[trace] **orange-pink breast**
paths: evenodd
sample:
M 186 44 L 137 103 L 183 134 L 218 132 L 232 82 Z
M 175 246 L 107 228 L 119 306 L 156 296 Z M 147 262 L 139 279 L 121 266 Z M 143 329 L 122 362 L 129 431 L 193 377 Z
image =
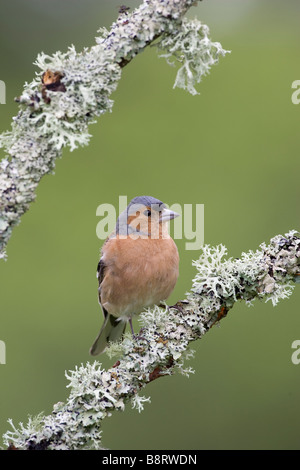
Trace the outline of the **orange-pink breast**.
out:
M 158 239 L 133 239 L 129 237 L 124 239 L 113 238 L 107 241 L 102 252 L 106 266 L 104 278 L 101 284 L 100 298 L 102 306 L 111 314 L 118 317 L 129 317 L 140 312 L 146 307 L 156 304 L 168 298 L 175 286 L 179 272 L 179 257 L 177 248 L 172 238 Z

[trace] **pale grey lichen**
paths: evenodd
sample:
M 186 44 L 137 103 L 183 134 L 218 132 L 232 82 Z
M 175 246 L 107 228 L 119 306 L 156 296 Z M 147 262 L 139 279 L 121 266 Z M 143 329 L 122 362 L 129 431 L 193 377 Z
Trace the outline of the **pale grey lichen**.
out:
M 173 34 L 164 34 L 158 44 L 159 48 L 168 52 L 160 56 L 165 57 L 172 66 L 174 61 L 179 62 L 181 66 L 178 71 L 174 85 L 174 87 L 182 88 L 193 95 L 198 94 L 194 84 L 199 83 L 204 75 L 208 74 L 212 65 L 214 65 L 219 61 L 219 57 L 224 55 L 229 52 L 223 49 L 220 43 L 211 41 L 209 37 L 209 29 L 207 25 L 203 24 L 197 19 L 191 20 L 184 18 L 178 31 Z
M 115 90 L 121 75 L 121 68 L 129 62 L 148 45 L 156 41 L 159 48 L 165 50 L 169 57 L 172 53 L 182 64 L 175 81 L 176 86 L 182 86 L 192 93 L 196 92 L 194 86 L 224 52 L 218 43 L 211 43 L 208 37 L 208 28 L 195 20 L 183 19 L 183 15 L 196 2 L 193 0 L 144 0 L 140 6 L 130 14 L 121 14 L 108 32 L 104 27 L 98 31 L 99 35 L 96 39 L 96 45 L 79 53 L 72 45 L 67 52 L 57 52 L 51 56 L 43 53 L 39 54 L 35 64 L 40 69 L 31 83 L 26 83 L 22 94 L 19 98 L 20 110 L 13 122 L 11 131 L 0 134 L 0 146 L 7 152 L 7 156 L 0 162 L 0 259 L 5 257 L 5 248 L 10 237 L 14 226 L 18 224 L 23 213 L 27 211 L 31 202 L 35 199 L 35 193 L 38 183 L 45 174 L 53 172 L 56 159 L 62 155 L 62 150 L 66 146 L 73 150 L 80 146 L 88 144 L 90 139 L 89 125 L 105 112 L 111 111 L 113 102 L 110 97 Z M 47 70 L 60 75 L 61 79 L 58 89 L 42 86 L 42 75 Z
M 141 396 L 138 394 L 137 394 L 132 397 L 131 402 L 132 408 L 137 410 L 139 413 L 143 411 L 144 409 L 144 403 L 150 403 L 151 401 L 150 397 Z
M 256 252 L 243 253 L 239 259 L 227 258 L 227 249 L 222 245 L 215 247 L 204 245 L 198 261 L 194 262 L 197 272 L 186 299 L 177 303 L 175 308 L 157 306 L 142 313 L 139 318 L 142 328 L 136 338 L 127 333 L 122 341 L 112 344 L 107 351 L 109 357 L 117 356 L 119 360 L 110 369 L 105 370 L 99 362 L 87 363 L 65 374 L 69 381 L 70 395 L 65 403 L 56 403 L 50 416 L 40 415 L 36 418 L 30 418 L 26 426 L 21 423 L 17 429 L 10 420 L 12 429 L 3 436 L 6 445 L 12 444 L 19 449 L 102 449 L 102 421 L 114 411 L 123 411 L 128 403 L 140 412 L 150 398 L 139 394 L 143 388 L 150 382 L 161 376 L 178 373 L 188 376 L 195 371 L 185 363 L 195 354 L 190 348 L 191 342 L 201 338 L 214 324 L 220 320 L 237 301 L 244 300 L 248 302 L 256 298 L 267 301 L 271 300 L 274 305 L 291 293 L 292 282 L 300 273 L 300 234 L 295 231 L 291 231 L 283 236 L 279 235 L 273 238 L 267 246 L 264 242 Z
M 260 298 L 269 301 L 276 305 L 280 299 L 284 299 L 291 295 L 295 280 L 295 273 L 299 271 L 299 255 L 300 243 L 297 231 L 291 231 L 284 236 L 280 235 L 272 239 L 269 247 L 264 243 L 260 245 L 260 249 L 255 252 L 242 253 L 240 259 L 223 259 L 228 254 L 226 249 L 222 244 L 216 247 L 204 246 L 202 254 L 194 264 L 199 269 L 193 283 L 192 291 L 198 295 L 206 293 L 207 297 L 203 299 L 202 306 L 208 313 L 212 310 L 211 297 L 219 304 L 229 308 L 240 298 L 252 304 L 253 298 Z

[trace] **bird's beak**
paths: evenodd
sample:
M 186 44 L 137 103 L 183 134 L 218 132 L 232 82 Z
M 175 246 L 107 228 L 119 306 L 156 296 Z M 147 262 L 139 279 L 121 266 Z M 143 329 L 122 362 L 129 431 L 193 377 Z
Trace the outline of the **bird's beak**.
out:
M 162 212 L 161 213 L 159 220 L 161 222 L 168 221 L 173 219 L 181 215 L 177 213 L 168 209 L 164 208 Z

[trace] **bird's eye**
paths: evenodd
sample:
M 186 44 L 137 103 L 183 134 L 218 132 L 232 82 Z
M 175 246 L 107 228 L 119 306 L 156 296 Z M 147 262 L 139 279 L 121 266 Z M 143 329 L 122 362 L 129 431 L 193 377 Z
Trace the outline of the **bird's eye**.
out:
M 151 210 L 145 210 L 144 213 L 145 216 L 150 217 L 151 215 Z

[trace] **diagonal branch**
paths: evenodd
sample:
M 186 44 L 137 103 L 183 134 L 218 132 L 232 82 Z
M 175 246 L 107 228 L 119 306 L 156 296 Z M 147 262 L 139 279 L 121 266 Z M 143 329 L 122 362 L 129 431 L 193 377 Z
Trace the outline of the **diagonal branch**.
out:
M 221 245 L 216 247 L 204 246 L 199 260 L 194 263 L 197 270 L 190 293 L 184 301 L 179 302 L 167 312 L 165 308 L 157 307 L 148 310 L 141 315 L 143 327 L 137 339 L 127 335 L 121 343 L 111 345 L 108 351 L 109 356 L 117 355 L 120 359 L 108 370 L 102 369 L 100 362 L 88 363 L 68 373 L 70 395 L 66 403 L 55 404 L 52 415 L 30 418 L 27 426 L 20 424 L 19 430 L 10 422 L 14 429 L 4 435 L 5 445 L 26 450 L 47 449 L 101 449 L 101 422 L 115 410 L 123 410 L 128 402 L 140 412 L 149 399 L 138 394 L 148 383 L 162 376 L 172 374 L 178 371 L 188 376 L 193 371 L 183 363 L 193 354 L 189 347 L 190 343 L 203 337 L 213 325 L 224 317 L 237 301 L 242 300 L 250 303 L 257 298 L 277 304 L 280 299 L 287 298 L 292 292 L 294 282 L 298 282 L 300 278 L 300 234 L 295 231 L 291 231 L 284 236 L 280 235 L 273 238 L 268 246 L 264 242 L 256 252 L 243 253 L 239 259 L 223 259 L 227 254 L 226 248 Z
M 219 56 L 226 53 L 219 43 L 211 43 L 208 28 L 197 20 L 188 20 L 182 17 L 189 8 L 198 2 L 194 0 L 144 0 L 138 8 L 128 15 L 126 8 L 121 14 L 108 32 L 104 27 L 99 30 L 100 36 L 96 38 L 96 45 L 77 54 L 73 45 L 66 53 L 57 52 L 52 56 L 40 54 L 35 63 L 41 70 L 30 84 L 25 84 L 23 93 L 18 99 L 20 109 L 13 122 L 11 131 L 0 135 L 0 146 L 6 150 L 8 156 L 0 161 L 0 259 L 5 257 L 5 249 L 13 229 L 20 221 L 21 216 L 29 209 L 30 204 L 35 198 L 36 188 L 44 175 L 53 172 L 56 159 L 61 156 L 63 147 L 68 146 L 72 151 L 81 145 L 87 145 L 90 139 L 89 126 L 98 117 L 107 111 L 111 111 L 113 103 L 110 97 L 115 90 L 121 75 L 121 69 L 149 45 L 156 41 L 156 45 L 165 52 L 165 57 L 173 57 L 180 65 L 175 84 L 194 94 L 196 93 L 194 85 L 200 81 L 202 76 L 207 74 L 211 66 L 218 61 Z

